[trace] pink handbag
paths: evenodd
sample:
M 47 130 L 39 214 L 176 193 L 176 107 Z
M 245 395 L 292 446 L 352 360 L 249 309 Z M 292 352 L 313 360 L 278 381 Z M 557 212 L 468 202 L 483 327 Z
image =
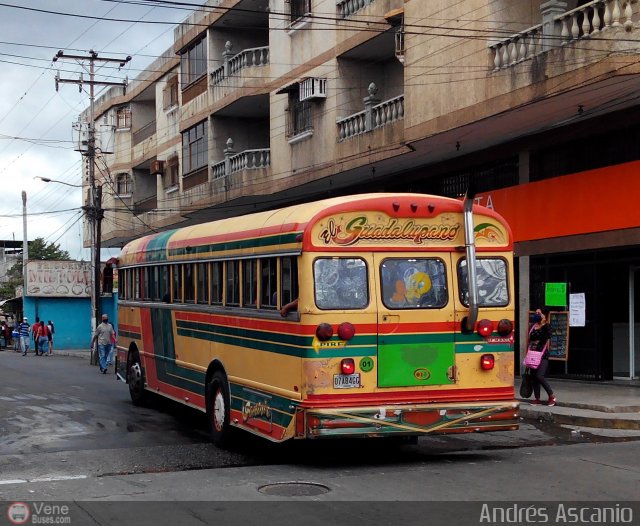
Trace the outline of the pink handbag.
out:
M 526 354 L 523 363 L 526 367 L 533 369 L 537 369 L 541 362 L 544 352 L 545 351 L 537 351 L 529 349 Z
M 531 369 L 537 369 L 541 362 L 543 356 L 547 349 L 549 345 L 549 341 L 547 341 L 542 351 L 532 350 L 534 349 L 528 348 L 528 349 L 522 364 Z M 532 325 L 529 335 L 533 332 L 533 327 Z

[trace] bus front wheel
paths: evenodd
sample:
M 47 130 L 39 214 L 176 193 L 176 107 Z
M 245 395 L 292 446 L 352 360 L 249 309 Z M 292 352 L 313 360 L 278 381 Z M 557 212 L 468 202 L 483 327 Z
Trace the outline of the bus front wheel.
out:
M 134 405 L 141 406 L 145 404 L 147 398 L 145 389 L 144 388 L 144 377 L 140 363 L 138 359 L 134 359 L 130 365 L 128 373 L 128 385 L 131 399 Z
M 207 386 L 207 413 L 212 440 L 217 447 L 224 447 L 228 444 L 230 432 L 230 400 L 227 380 L 225 376 L 221 371 L 216 371 Z

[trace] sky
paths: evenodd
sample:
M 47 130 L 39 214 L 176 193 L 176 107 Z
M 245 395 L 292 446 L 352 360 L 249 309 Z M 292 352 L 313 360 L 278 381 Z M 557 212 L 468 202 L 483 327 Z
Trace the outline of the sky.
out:
M 61 78 L 79 78 L 82 71 L 88 79 L 88 62 L 83 64 L 77 61 L 51 61 L 57 50 L 85 57 L 91 49 L 106 57 L 133 57 L 123 69 L 96 69 L 96 80 L 118 81 L 134 78 L 159 55 L 172 45 L 174 25 L 185 19 L 194 8 L 163 5 L 153 0 L 9 0 L 0 4 L 0 240 L 23 240 L 22 191 L 27 193 L 27 233 L 30 240 L 41 237 L 48 243 L 56 243 L 74 259 L 90 260 L 89 249 L 82 249 L 82 189 L 71 185 L 81 185 L 82 156 L 74 150 L 72 126 L 83 110 L 89 107 L 89 87 L 85 85 L 81 93 L 76 84 L 61 84 L 57 93 L 54 80 L 58 70 Z M 103 249 L 102 260 L 119 253 L 119 249 Z M 46 177 L 66 184 L 40 181 L 37 177 Z M 205 0 L 183 0 L 192 4 L 202 4 Z M 96 98 L 106 88 L 96 87 Z M 108 17 L 124 21 L 107 21 Z

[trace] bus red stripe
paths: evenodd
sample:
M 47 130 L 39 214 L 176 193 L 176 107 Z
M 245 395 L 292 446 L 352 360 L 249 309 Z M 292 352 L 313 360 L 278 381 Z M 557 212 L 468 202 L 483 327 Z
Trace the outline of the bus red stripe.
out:
M 338 394 L 310 395 L 302 402 L 301 407 L 340 407 L 358 405 L 396 404 L 427 403 L 440 403 L 511 400 L 515 398 L 514 388 L 510 386 L 498 388 L 476 388 L 444 390 L 391 392 L 381 392 L 366 394 Z
M 196 246 L 213 243 L 228 241 L 245 240 L 249 238 L 257 238 L 279 234 L 283 234 L 303 231 L 307 223 L 292 223 L 288 224 L 278 225 L 256 229 L 210 236 L 204 236 L 196 238 L 191 238 L 169 241 L 167 248 L 169 249 L 182 248 L 188 246 Z

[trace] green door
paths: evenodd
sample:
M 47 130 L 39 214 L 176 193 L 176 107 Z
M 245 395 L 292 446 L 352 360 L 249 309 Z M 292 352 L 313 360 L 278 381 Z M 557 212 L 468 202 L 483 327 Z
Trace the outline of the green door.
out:
M 454 384 L 453 368 L 455 361 L 455 351 L 452 327 L 453 315 L 453 300 L 450 295 L 446 270 L 450 260 L 448 255 L 410 255 L 374 256 L 378 286 L 377 301 L 378 343 L 378 387 L 401 387 Z

